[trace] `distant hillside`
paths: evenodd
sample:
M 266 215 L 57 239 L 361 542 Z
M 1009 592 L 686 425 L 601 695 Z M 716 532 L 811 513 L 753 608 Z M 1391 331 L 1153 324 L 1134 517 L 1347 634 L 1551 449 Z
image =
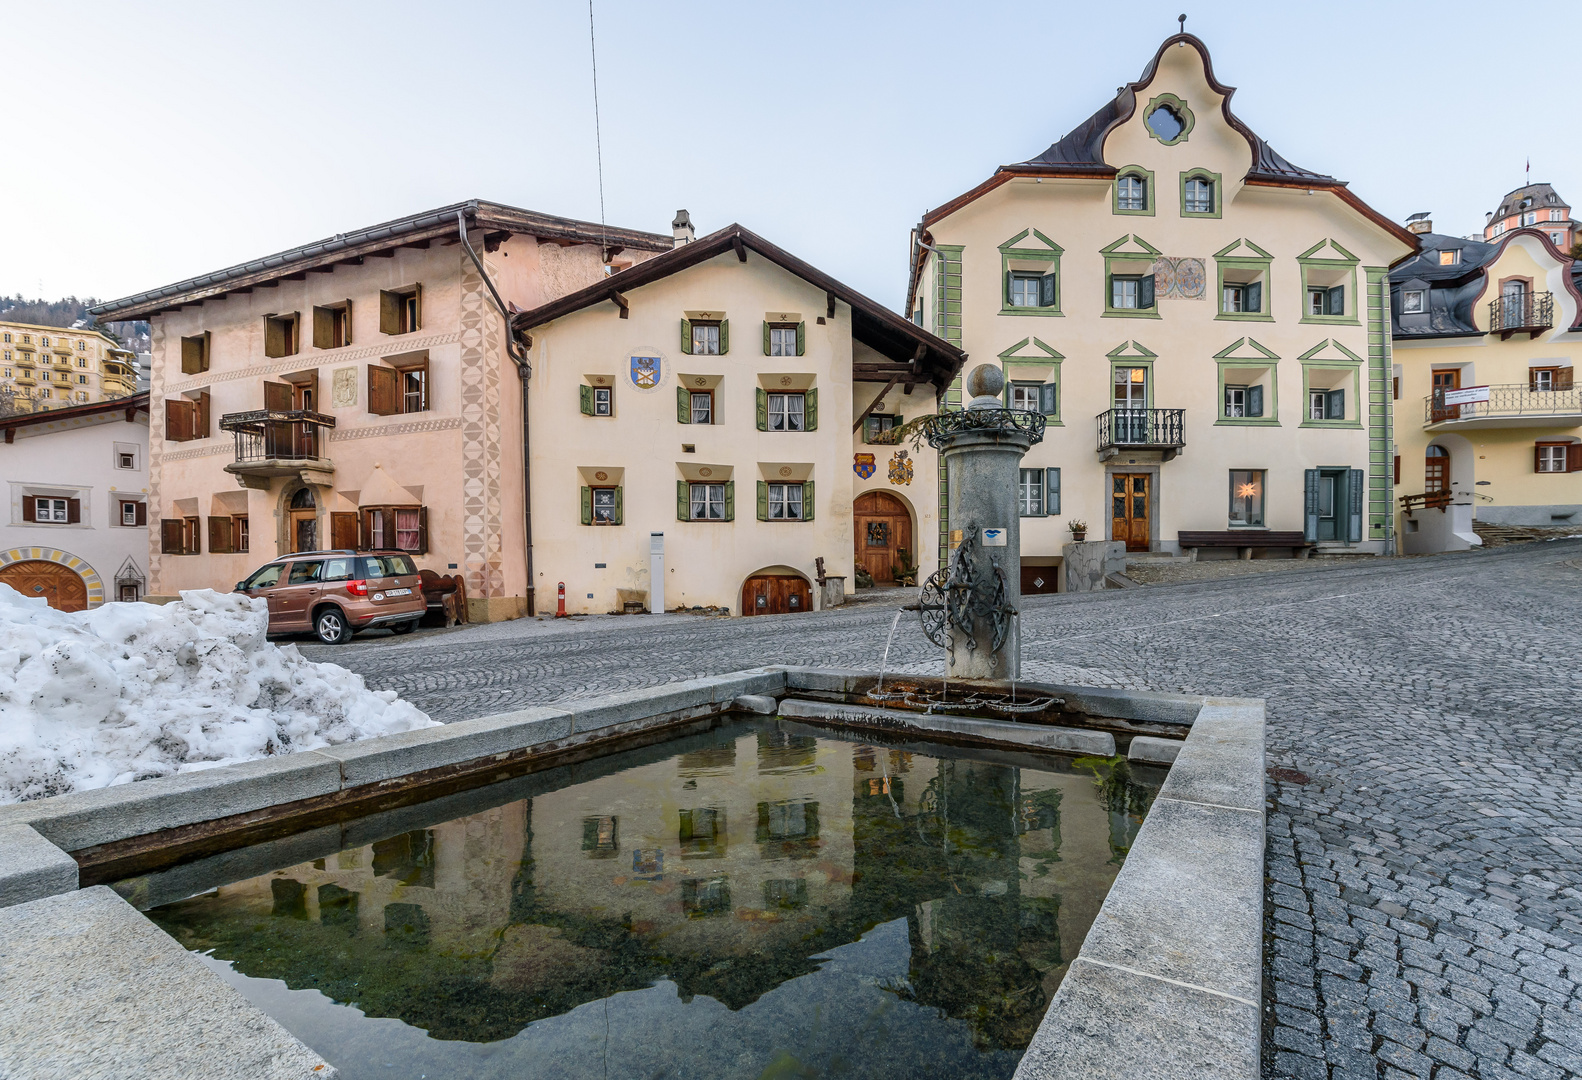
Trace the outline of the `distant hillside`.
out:
M 86 310 L 99 303 L 97 299 L 90 297 L 81 299 L 71 296 L 58 300 L 28 299 L 19 294 L 12 297 L 0 296 L 0 318 L 39 325 L 67 328 L 85 328 L 101 330 L 134 352 L 145 353 L 151 350 L 150 325 L 146 322 L 119 322 L 97 325 Z

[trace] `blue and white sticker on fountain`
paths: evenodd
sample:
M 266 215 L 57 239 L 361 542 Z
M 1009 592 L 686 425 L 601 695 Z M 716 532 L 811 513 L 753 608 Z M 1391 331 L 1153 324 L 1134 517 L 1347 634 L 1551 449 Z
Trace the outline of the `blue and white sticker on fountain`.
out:
M 986 547 L 1007 547 L 1007 530 L 1003 528 L 985 528 L 982 533 L 982 544 Z

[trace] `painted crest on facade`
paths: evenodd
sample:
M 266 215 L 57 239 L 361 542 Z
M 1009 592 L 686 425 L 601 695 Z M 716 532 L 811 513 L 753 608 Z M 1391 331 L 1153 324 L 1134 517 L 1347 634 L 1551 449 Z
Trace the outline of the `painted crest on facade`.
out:
M 662 360 L 658 357 L 634 355 L 630 359 L 630 378 L 635 387 L 646 390 L 657 387 L 662 378 Z
M 914 464 L 910 459 L 907 451 L 903 449 L 896 452 L 890 460 L 888 470 L 888 479 L 891 484 L 899 486 L 911 484 L 914 474 Z
M 1150 268 L 1155 281 L 1155 297 L 1160 298 L 1203 300 L 1208 296 L 1205 260 L 1198 257 L 1175 257 L 1159 256 Z
M 865 480 L 873 476 L 876 470 L 876 459 L 873 453 L 855 453 L 854 458 L 854 471 L 856 475 Z

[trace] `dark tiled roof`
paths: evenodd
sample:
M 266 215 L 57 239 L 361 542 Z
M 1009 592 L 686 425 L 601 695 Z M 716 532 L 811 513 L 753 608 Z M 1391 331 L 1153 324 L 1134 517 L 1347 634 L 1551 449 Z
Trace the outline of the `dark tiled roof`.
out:
M 1523 209 L 1534 209 L 1556 207 L 1564 207 L 1568 205 L 1555 191 L 1552 186 L 1546 183 L 1526 185 L 1507 194 L 1493 216 L 1496 220 L 1514 214 Z M 1528 199 L 1532 201 L 1526 206 L 1522 205 L 1523 201 Z
M 1401 339 L 1481 335 L 1473 322 L 1472 305 L 1486 283 L 1483 268 L 1498 252 L 1500 246 L 1443 234 L 1427 233 L 1418 235 L 1422 250 L 1391 269 L 1393 335 Z M 1401 291 L 1405 282 L 1421 282 L 1427 286 L 1427 313 L 1403 316 Z M 1440 253 L 1447 250 L 1461 250 L 1460 263 L 1453 265 L 1440 265 Z

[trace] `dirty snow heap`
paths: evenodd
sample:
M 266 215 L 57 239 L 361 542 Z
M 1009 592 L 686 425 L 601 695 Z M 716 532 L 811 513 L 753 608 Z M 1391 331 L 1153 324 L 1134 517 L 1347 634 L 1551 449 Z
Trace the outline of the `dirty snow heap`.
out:
M 181 601 L 162 606 L 142 603 L 113 603 L 83 612 L 63 613 L 0 583 L 0 805 L 438 725 L 392 691 L 369 691 L 361 677 L 337 665 L 307 661 L 292 644 L 279 648 L 266 640 L 266 601 L 208 590 L 183 591 Z

